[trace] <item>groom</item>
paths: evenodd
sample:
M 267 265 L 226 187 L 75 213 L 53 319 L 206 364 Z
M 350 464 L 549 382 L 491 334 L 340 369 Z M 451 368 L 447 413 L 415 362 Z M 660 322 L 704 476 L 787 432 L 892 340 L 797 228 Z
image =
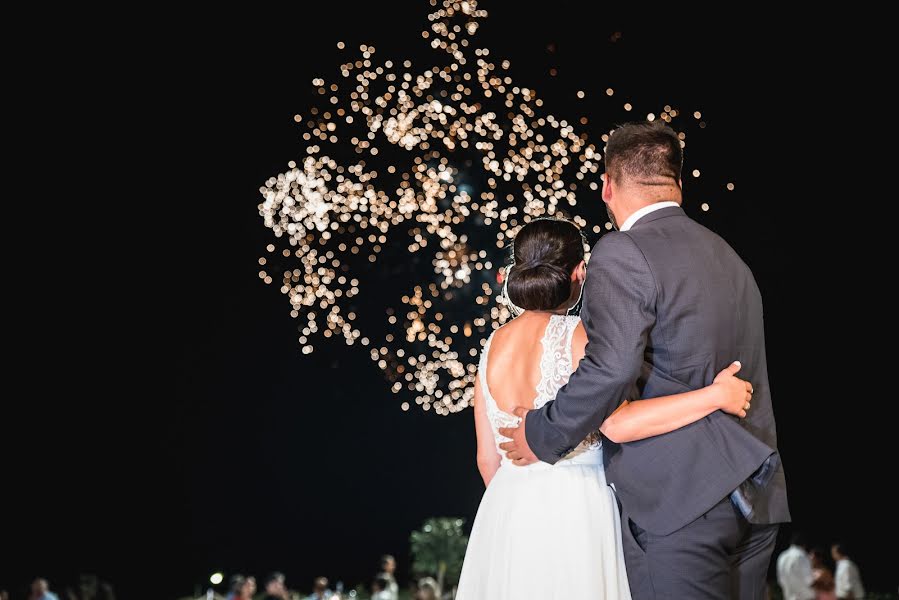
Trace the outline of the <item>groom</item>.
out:
M 681 173 L 683 157 L 678 135 L 662 123 L 626 124 L 613 132 L 608 140 L 602 197 L 618 231 L 603 236 L 593 250 L 583 293 L 582 318 L 589 341 L 584 359 L 554 400 L 538 410 L 517 412 L 523 420 L 519 428 L 500 431 L 512 440 L 501 447 L 518 466 L 540 461 L 555 463 L 604 422 L 624 400 L 652 398 L 697 389 L 710 384 L 717 372 L 737 358 L 743 363 L 740 376 L 754 384 L 753 403 L 743 422 L 720 412 L 668 434 L 630 443 L 604 442 L 606 474 L 619 499 L 628 576 L 634 600 L 659 599 L 765 599 L 765 579 L 779 523 L 789 521 L 783 469 L 779 459 L 766 364 L 761 297 L 751 271 L 724 240 L 687 217 L 682 208 Z

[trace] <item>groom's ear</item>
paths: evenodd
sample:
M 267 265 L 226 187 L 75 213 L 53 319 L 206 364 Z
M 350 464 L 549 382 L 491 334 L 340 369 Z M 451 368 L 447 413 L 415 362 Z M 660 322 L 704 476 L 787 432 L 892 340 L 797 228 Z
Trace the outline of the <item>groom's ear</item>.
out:
M 612 183 L 610 180 L 608 172 L 606 172 L 602 177 L 603 184 L 601 193 L 603 201 L 607 204 L 611 201 L 611 193 Z

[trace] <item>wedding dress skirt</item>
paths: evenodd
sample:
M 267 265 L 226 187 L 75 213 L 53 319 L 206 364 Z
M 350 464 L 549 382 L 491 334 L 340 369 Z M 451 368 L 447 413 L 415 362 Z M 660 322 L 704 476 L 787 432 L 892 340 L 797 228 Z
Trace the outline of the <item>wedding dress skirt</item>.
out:
M 595 448 L 561 461 L 555 467 L 542 462 L 523 468 L 508 463 L 501 466 L 484 494 L 471 534 L 456 600 L 628 600 L 630 596 L 621 543 L 620 520 L 613 492 L 606 484 L 602 464 L 602 449 Z

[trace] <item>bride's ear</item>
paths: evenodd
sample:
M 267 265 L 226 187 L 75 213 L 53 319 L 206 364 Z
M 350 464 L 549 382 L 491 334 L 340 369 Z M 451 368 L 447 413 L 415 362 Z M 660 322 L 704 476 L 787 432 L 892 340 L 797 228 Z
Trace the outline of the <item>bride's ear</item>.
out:
M 583 259 L 578 265 L 575 270 L 575 278 L 581 283 L 585 282 L 586 274 L 586 263 Z

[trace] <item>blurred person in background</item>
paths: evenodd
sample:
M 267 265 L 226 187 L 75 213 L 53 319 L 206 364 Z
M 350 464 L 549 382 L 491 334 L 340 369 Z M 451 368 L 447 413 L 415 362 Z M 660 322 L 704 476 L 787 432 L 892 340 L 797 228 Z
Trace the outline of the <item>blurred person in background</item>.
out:
M 0 589 L 0 600 L 9 600 L 9 595 L 6 589 Z
M 433 578 L 427 577 L 418 581 L 418 588 L 414 597 L 414 600 L 439 600 L 440 597 L 437 583 Z
M 96 575 L 88 574 L 81 574 L 79 577 L 79 596 L 80 600 L 94 600 L 97 598 L 100 584 L 99 579 Z
M 776 566 L 777 580 L 783 593 L 784 600 L 814 600 L 816 594 L 812 587 L 814 580 L 811 563 L 807 550 L 808 546 L 803 535 L 798 532 L 794 532 L 791 538 L 790 546 L 779 555 Z
M 63 596 L 67 600 L 114 600 L 115 597 L 112 585 L 91 574 L 80 574 L 77 588 L 67 587 Z
M 851 560 L 845 545 L 836 542 L 831 549 L 832 557 L 836 564 L 834 580 L 836 597 L 842 600 L 862 600 L 864 597 L 864 590 L 858 568 L 855 563 Z
M 31 585 L 31 593 L 28 600 L 58 600 L 58 596 L 49 590 L 49 585 L 47 580 L 42 578 L 36 578 Z
M 380 572 L 376 577 L 385 579 L 387 583 L 386 591 L 389 592 L 389 596 L 385 596 L 386 600 L 398 600 L 399 594 L 398 585 L 395 578 L 396 560 L 392 555 L 387 554 L 381 557 Z
M 264 600 L 289 600 L 289 595 L 285 585 L 285 577 L 283 573 L 275 572 L 267 576 L 264 583 L 265 587 L 265 593 Z
M 815 600 L 836 600 L 835 587 L 833 574 L 829 567 L 826 553 L 823 548 L 814 548 L 810 553 L 810 557 L 814 579 L 812 586 L 816 593 Z
M 234 574 L 229 579 L 229 585 L 228 592 L 225 597 L 226 600 L 236 600 L 244 583 L 245 579 L 241 574 Z
M 247 576 L 244 580 L 243 583 L 239 589 L 235 600 L 252 600 L 257 588 L 255 578 L 251 576 Z
M 329 582 L 326 577 L 319 577 L 314 580 L 313 590 L 312 594 L 308 596 L 308 600 L 329 600 L 333 594 L 328 588 Z
M 101 600 L 115 600 L 115 596 L 113 587 L 110 583 L 101 581 L 99 590 L 98 599 Z

